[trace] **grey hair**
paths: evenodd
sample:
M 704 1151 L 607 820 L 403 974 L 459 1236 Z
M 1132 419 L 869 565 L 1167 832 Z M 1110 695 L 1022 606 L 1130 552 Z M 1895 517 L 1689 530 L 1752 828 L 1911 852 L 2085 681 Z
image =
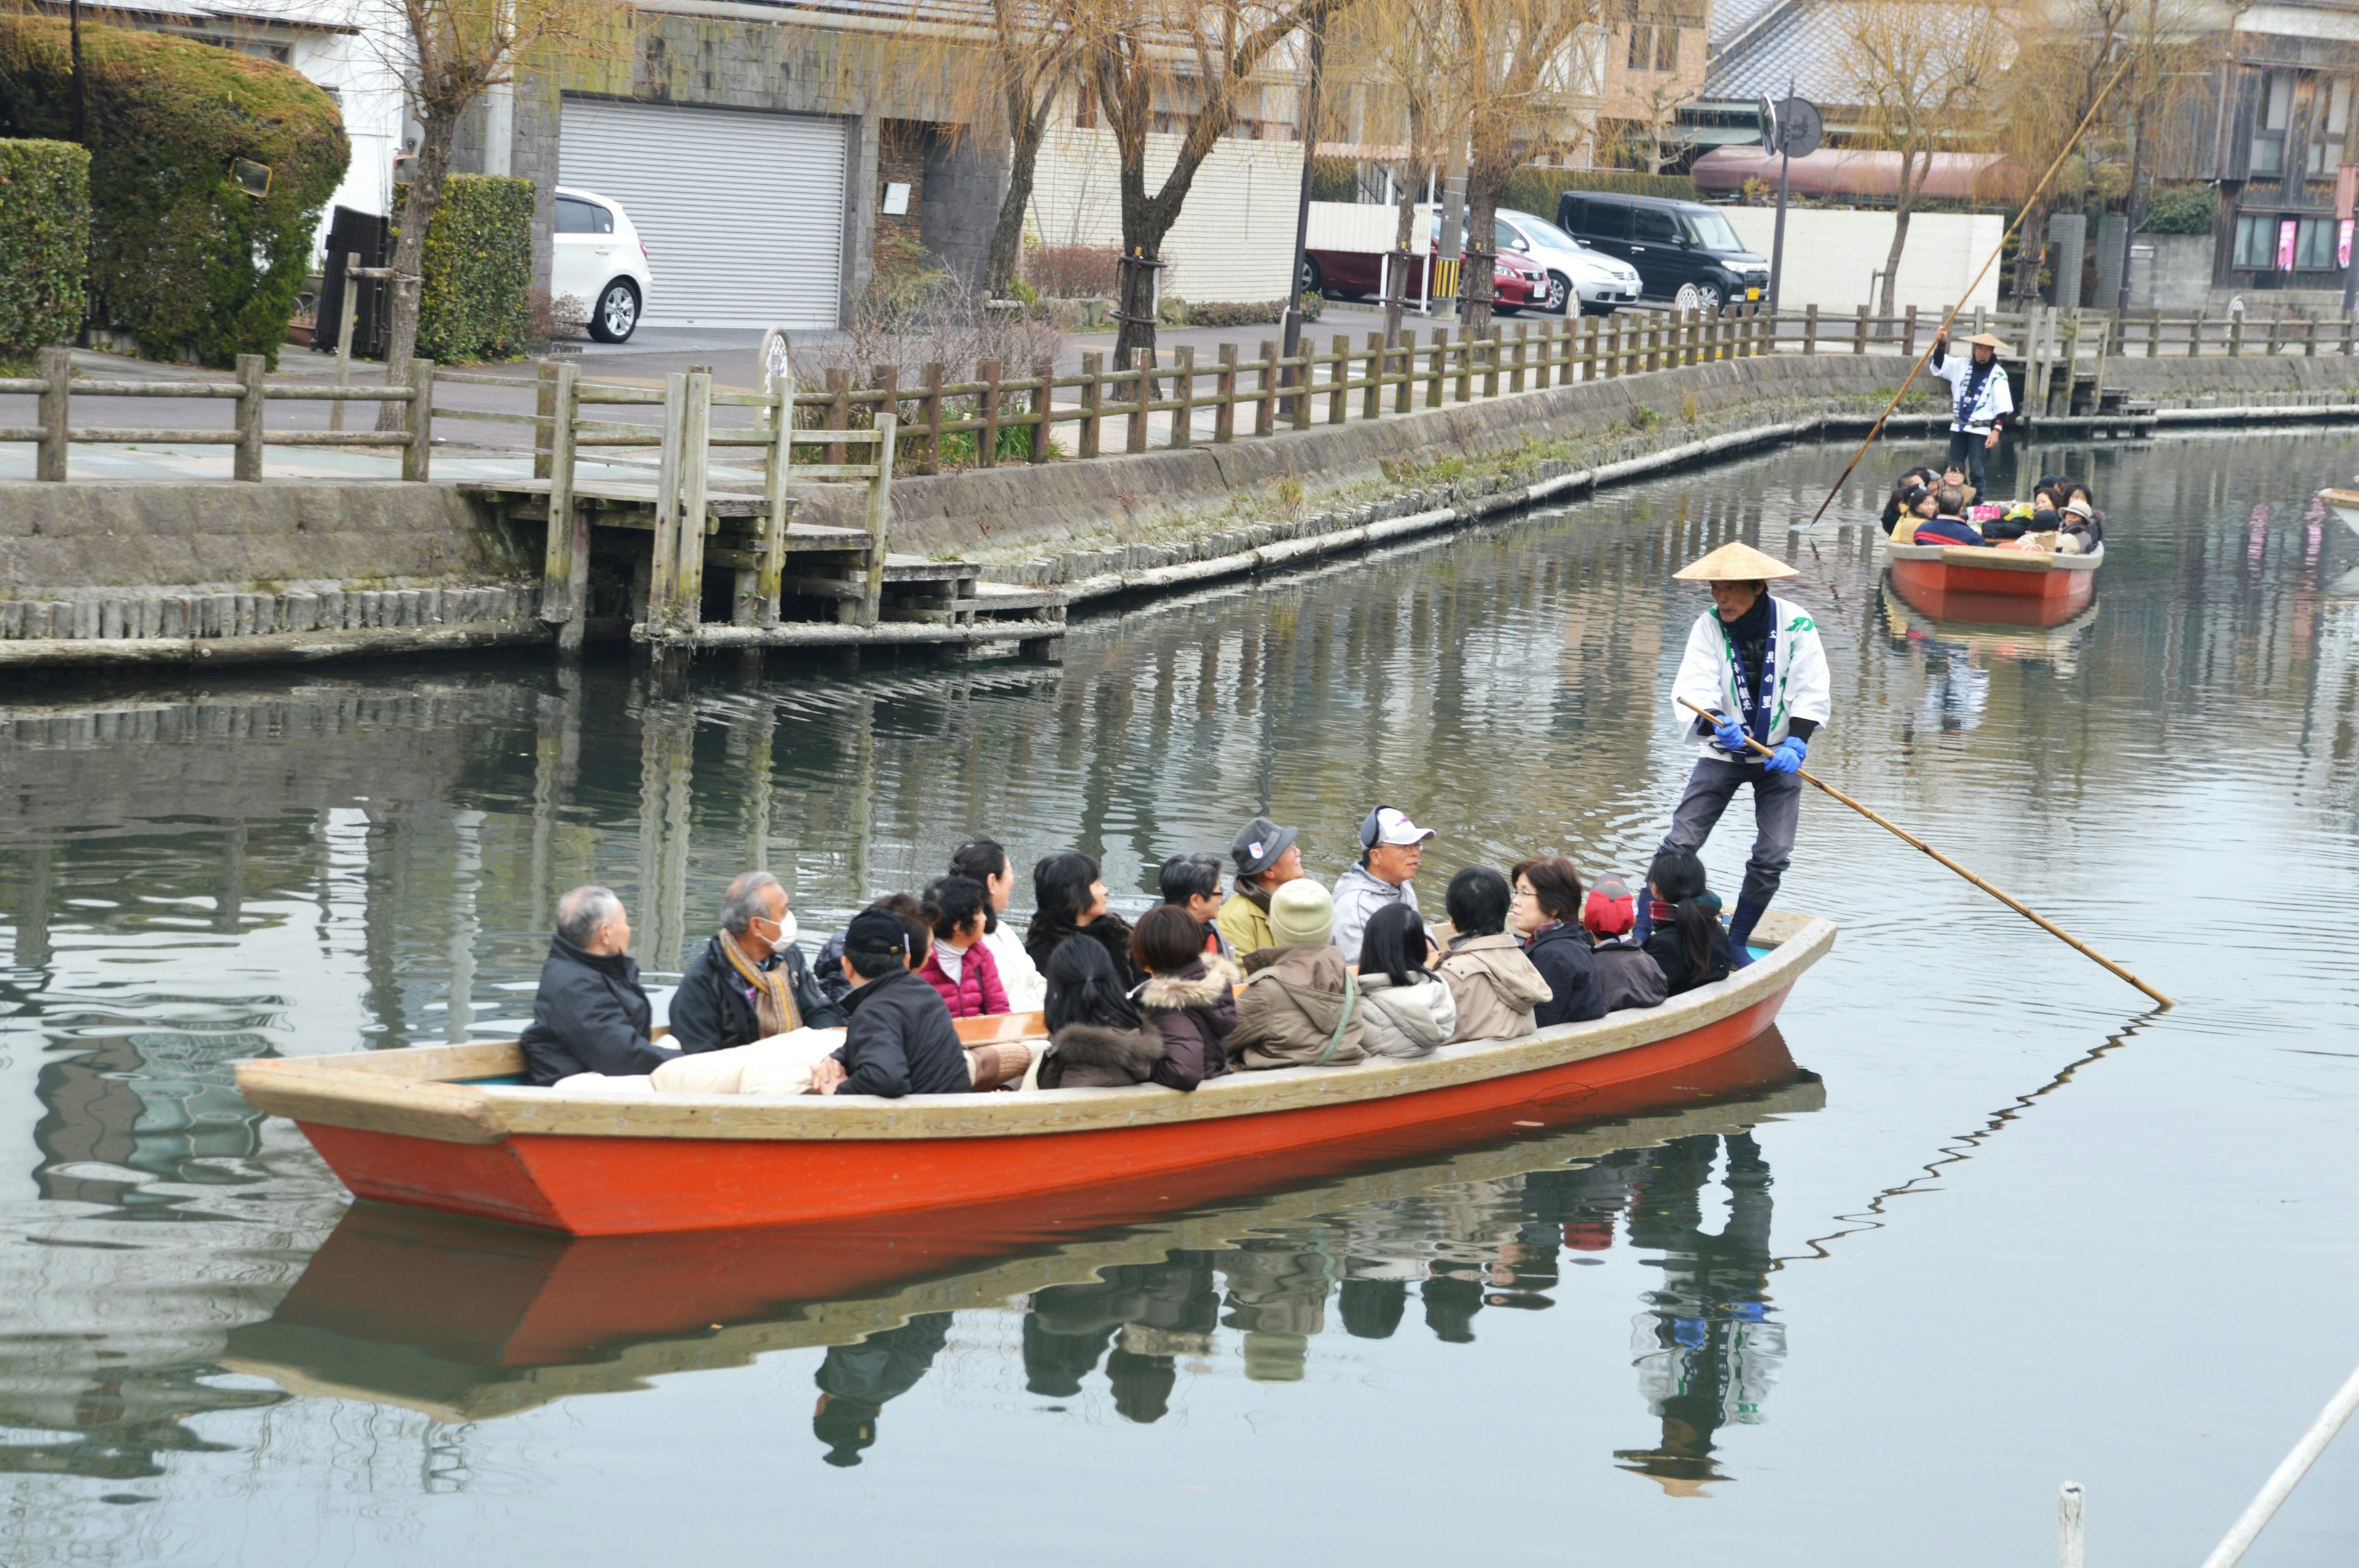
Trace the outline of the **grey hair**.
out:
M 769 887 L 784 887 L 775 875 L 764 870 L 743 873 L 729 885 L 721 916 L 723 927 L 733 935 L 742 935 L 755 918 L 770 919 L 768 905 L 760 894 Z
M 622 915 L 624 909 L 618 897 L 607 887 L 592 884 L 575 887 L 561 896 L 558 905 L 556 932 L 559 936 L 577 947 L 587 947 L 601 928 Z

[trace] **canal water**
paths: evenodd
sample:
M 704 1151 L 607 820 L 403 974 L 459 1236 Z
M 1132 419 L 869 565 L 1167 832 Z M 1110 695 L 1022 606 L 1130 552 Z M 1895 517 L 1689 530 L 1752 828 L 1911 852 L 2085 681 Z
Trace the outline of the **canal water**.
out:
M 2054 631 L 1943 627 L 1889 600 L 1864 518 L 1894 451 L 1810 534 L 1790 532 L 1846 453 L 1809 448 L 1635 487 L 1456 538 L 1077 623 L 1062 666 L 703 667 L 669 686 L 615 662 L 382 665 L 114 688 L 16 681 L 0 710 L 0 1563 L 835 1561 L 1040 1563 L 1723 1558 L 1763 1564 L 2049 1563 L 2059 1483 L 2085 1483 L 2094 1562 L 2197 1562 L 2358 1357 L 2359 1246 L 2359 539 L 2307 498 L 2359 470 L 2359 437 L 2288 433 L 2032 452 L 2023 461 L 2089 474 L 2113 524 L 2095 610 Z M 353 1208 L 298 1133 L 239 1100 L 234 1061 L 506 1034 L 527 1015 L 556 892 L 593 879 L 623 893 L 650 971 L 676 970 L 736 871 L 765 862 L 789 881 L 808 946 L 875 892 L 922 884 L 968 835 L 998 836 L 1022 861 L 1078 846 L 1135 913 L 1163 855 L 1220 849 L 1258 810 L 1301 827 L 1311 870 L 1333 877 L 1380 801 L 1435 827 L 1428 898 L 1458 865 L 1561 849 L 1587 871 L 1640 871 L 1688 767 L 1664 694 L 1700 595 L 1669 572 L 1730 536 L 1792 558 L 1832 662 L 1836 712 L 1810 762 L 2180 999 L 2169 1013 L 1825 797 L 1811 796 L 1784 900 L 1843 928 L 1729 1091 L 1106 1233 L 1033 1241 L 871 1234 L 839 1255 L 786 1254 L 756 1239 L 585 1245 Z M 2259 1568 L 2349 1563 L 2359 1527 L 2359 1434 L 2345 1434 L 2246 1560 Z M 1745 854 L 1741 806 L 1707 860 L 1726 892 Z

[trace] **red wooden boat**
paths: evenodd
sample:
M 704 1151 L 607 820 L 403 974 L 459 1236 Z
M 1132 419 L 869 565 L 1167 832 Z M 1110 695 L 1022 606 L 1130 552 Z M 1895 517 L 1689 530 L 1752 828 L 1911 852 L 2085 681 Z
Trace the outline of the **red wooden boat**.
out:
M 1962 546 L 1901 545 L 1885 541 L 1892 583 L 1907 602 L 1933 619 L 2006 625 L 2056 626 L 2083 611 L 2092 600 L 2097 571 L 2105 557 L 2104 545 L 2085 557 Z
M 1772 912 L 1754 935 L 1767 956 L 1728 979 L 1651 1009 L 1546 1030 L 1519 1040 L 1447 1046 L 1425 1058 L 1235 1074 L 1185 1094 L 1158 1087 L 902 1098 L 571 1094 L 516 1084 L 522 1054 L 514 1041 L 240 1063 L 237 1086 L 260 1108 L 293 1118 L 354 1195 L 588 1236 L 775 1226 L 950 1211 L 1055 1196 L 1076 1217 L 1126 1218 L 1268 1186 L 1274 1164 L 1294 1174 L 1345 1170 L 1416 1150 L 1659 1105 L 1711 1060 L 1737 1049 L 1769 1028 L 1795 979 L 1832 946 L 1836 928 L 1825 920 Z

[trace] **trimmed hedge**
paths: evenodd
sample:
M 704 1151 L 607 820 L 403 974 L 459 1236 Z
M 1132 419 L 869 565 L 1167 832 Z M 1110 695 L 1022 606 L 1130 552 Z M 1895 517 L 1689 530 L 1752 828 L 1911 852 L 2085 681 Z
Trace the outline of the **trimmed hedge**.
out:
M 1523 168 L 1511 174 L 1498 204 L 1503 207 L 1531 212 L 1554 222 L 1560 194 L 1568 190 L 1596 191 L 1700 201 L 1704 199 L 1692 179 L 1686 176 L 1652 175 L 1624 171 Z
M 447 176 L 428 232 L 421 265 L 421 292 L 416 354 L 442 362 L 517 359 L 526 353 L 532 331 L 531 243 L 535 192 L 533 182 L 526 178 L 454 174 Z
M 88 152 L 77 144 L 48 140 L 0 140 L 0 363 L 25 359 L 41 346 L 75 338 L 82 322 L 91 223 Z
M 276 357 L 311 260 L 319 217 L 345 172 L 350 150 L 337 107 L 320 89 L 287 66 L 179 38 L 85 22 L 82 29 L 92 210 L 89 274 L 98 318 L 135 337 L 143 354 L 225 365 L 242 351 Z M 71 68 L 66 22 L 9 13 L 0 16 L 0 135 L 62 137 L 69 131 Z M 249 197 L 232 179 L 232 165 L 242 158 L 271 169 L 268 193 Z
M 2194 184 L 2163 188 L 2153 191 L 2147 200 L 2141 232 L 2161 234 L 2207 234 L 2212 232 L 2220 211 L 2216 195 L 2207 185 Z

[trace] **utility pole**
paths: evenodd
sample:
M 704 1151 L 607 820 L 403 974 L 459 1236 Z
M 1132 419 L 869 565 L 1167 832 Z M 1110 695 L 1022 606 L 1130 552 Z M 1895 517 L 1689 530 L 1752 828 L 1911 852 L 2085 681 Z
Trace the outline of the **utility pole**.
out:
M 2132 266 L 2141 191 L 2141 152 L 2143 124 L 2147 94 L 2140 90 L 2134 103 L 2129 152 L 2129 178 L 2116 305 L 2117 318 L 2126 319 L 2130 307 Z M 2147 49 L 2154 49 L 2158 0 L 2148 0 Z M 2134 50 L 2139 46 L 2134 37 L 2131 46 Z
M 81 0 L 70 0 L 69 9 L 71 74 L 71 92 L 70 104 L 70 120 L 71 139 L 78 144 L 86 144 L 86 101 L 81 22 L 82 16 Z
M 1312 21 L 1309 42 L 1309 70 L 1299 131 L 1304 145 L 1297 232 L 1293 253 L 1288 306 L 1283 316 L 1283 355 L 1290 359 L 1299 351 L 1303 323 L 1301 294 L 1307 248 L 1308 224 L 1321 117 L 1321 92 L 1324 38 L 1323 17 Z

